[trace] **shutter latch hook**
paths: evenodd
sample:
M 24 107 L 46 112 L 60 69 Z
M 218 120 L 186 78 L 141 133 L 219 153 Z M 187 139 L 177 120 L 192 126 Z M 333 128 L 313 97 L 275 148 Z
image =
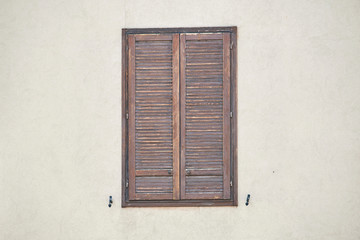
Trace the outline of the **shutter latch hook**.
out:
M 113 202 L 112 197 L 113 196 L 109 196 L 109 202 L 108 206 L 111 207 Z

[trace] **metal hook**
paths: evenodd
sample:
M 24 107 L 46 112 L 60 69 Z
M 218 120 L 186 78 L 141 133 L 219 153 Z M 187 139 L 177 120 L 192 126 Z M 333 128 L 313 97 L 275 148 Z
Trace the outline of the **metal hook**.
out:
M 250 195 L 249 193 L 247 196 L 247 197 L 245 205 L 248 206 L 249 205 Z
M 111 207 L 113 202 L 112 197 L 113 196 L 109 196 L 109 202 L 108 206 Z

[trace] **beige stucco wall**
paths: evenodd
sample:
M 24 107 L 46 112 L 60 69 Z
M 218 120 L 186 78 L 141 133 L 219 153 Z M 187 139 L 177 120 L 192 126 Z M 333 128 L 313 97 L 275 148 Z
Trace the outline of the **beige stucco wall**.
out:
M 328 239 L 360 239 L 360 0 L 296 1 L 176 0 L 151 0 L 102 1 L 90 0 L 65 1 L 35 0 L 0 0 L 0 240 L 87 239 L 183 239 L 267 239 Z M 132 208 L 124 209 L 120 208 L 121 157 L 121 28 L 126 27 L 162 27 L 229 26 L 238 25 L 239 175 L 239 206 L 211 208 Z M 108 195 L 115 197 L 112 209 L 107 207 Z M 248 192 L 252 195 L 249 207 L 244 205 Z

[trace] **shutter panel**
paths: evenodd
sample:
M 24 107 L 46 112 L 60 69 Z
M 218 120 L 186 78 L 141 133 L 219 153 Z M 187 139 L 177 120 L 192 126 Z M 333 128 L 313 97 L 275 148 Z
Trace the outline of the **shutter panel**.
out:
M 129 107 L 129 200 L 150 200 L 179 199 L 179 117 L 179 51 L 179 34 L 134 34 L 128 36 L 129 56 L 128 71 Z
M 180 34 L 180 74 L 181 78 L 180 82 L 181 108 L 181 199 L 230 199 L 230 33 L 224 33 L 200 34 Z

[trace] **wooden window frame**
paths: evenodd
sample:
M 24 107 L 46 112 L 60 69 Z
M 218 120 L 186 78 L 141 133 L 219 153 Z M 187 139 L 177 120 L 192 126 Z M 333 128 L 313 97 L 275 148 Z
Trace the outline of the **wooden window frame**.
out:
M 185 207 L 208 206 L 237 206 L 238 204 L 237 154 L 237 27 L 233 26 L 234 27 L 207 27 L 185 28 L 128 28 L 122 29 L 122 207 Z M 230 41 L 231 45 L 230 50 L 230 109 L 232 113 L 232 117 L 230 119 L 230 178 L 232 182 L 230 195 L 230 199 L 226 200 L 210 200 L 206 199 L 192 200 L 129 200 L 128 187 L 128 171 L 128 150 L 129 146 L 128 141 L 129 134 L 128 132 L 129 128 L 127 119 L 128 107 L 128 36 L 132 34 L 163 34 L 165 33 L 171 33 L 175 34 L 186 33 L 230 33 Z

